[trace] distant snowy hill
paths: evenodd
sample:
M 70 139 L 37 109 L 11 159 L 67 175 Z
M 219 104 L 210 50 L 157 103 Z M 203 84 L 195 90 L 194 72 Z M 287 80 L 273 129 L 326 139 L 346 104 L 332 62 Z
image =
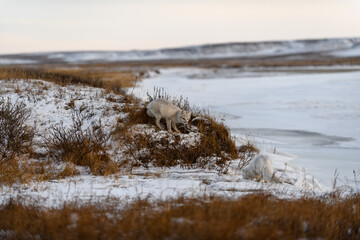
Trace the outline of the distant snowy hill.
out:
M 177 48 L 173 48 L 154 50 L 146 50 L 140 51 L 136 50 L 130 51 L 94 51 L 72 52 L 57 52 L 10 55 L 0 55 L 0 65 L 17 64 L 26 64 L 34 61 L 41 62 L 47 61 L 52 62 L 77 63 L 88 62 L 105 62 L 128 61 L 157 60 L 176 59 L 180 60 L 189 59 L 210 59 L 233 58 L 247 58 L 268 57 L 294 55 L 317 54 L 322 56 L 343 57 L 360 57 L 360 38 L 344 38 L 340 39 L 299 40 L 289 41 L 253 42 L 228 43 L 220 44 L 211 44 Z

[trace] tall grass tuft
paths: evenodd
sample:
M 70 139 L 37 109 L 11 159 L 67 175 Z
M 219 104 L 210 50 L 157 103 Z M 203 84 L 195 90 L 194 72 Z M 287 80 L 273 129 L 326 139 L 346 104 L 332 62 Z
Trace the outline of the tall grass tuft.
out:
M 83 116 L 79 110 L 75 109 L 73 116 L 73 125 L 68 130 L 62 123 L 52 127 L 49 137 L 44 137 L 44 142 L 52 159 L 64 162 L 70 162 L 76 165 L 89 167 L 92 173 L 96 175 L 106 175 L 115 173 L 118 169 L 117 164 L 113 162 L 106 151 L 106 145 L 110 135 L 103 132 L 100 122 L 98 125 L 92 125 L 90 129 L 83 129 Z
M 237 148 L 239 157 L 241 160 L 239 163 L 239 169 L 242 169 L 247 166 L 250 162 L 255 156 L 255 155 L 259 153 L 259 149 L 252 143 L 249 141 L 247 141 L 247 143 L 243 145 L 242 145 Z
M 32 143 L 34 135 L 34 129 L 26 125 L 26 121 L 30 116 L 30 111 L 23 102 L 13 102 L 9 99 L 0 99 L 0 161 L 6 161 L 12 159 L 21 154 L 28 153 L 32 147 Z

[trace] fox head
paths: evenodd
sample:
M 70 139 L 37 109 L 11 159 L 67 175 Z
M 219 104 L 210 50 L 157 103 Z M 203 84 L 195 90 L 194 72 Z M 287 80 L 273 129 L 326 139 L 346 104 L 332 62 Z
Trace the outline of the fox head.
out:
M 188 112 L 184 110 L 182 110 L 180 116 L 180 122 L 184 124 L 187 124 L 189 121 L 191 117 L 191 112 Z

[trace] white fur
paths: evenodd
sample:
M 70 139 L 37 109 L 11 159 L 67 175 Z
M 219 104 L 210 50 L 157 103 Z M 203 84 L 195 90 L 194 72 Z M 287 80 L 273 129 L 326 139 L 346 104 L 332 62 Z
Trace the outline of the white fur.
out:
M 255 179 L 259 180 L 263 179 L 268 182 L 280 182 L 280 179 L 275 176 L 272 166 L 272 162 L 269 156 L 260 154 L 260 155 L 255 156 L 246 167 L 242 169 L 242 172 L 244 179 Z
M 165 130 L 164 126 L 161 125 L 160 121 L 163 117 L 166 121 L 168 131 L 172 133 L 172 127 L 177 133 L 181 132 L 177 129 L 176 124 L 178 123 L 187 124 L 190 119 L 191 115 L 191 112 L 187 112 L 181 109 L 167 101 L 162 99 L 155 99 L 148 104 L 147 109 L 147 114 L 151 117 L 155 117 L 156 120 L 156 124 L 161 130 Z

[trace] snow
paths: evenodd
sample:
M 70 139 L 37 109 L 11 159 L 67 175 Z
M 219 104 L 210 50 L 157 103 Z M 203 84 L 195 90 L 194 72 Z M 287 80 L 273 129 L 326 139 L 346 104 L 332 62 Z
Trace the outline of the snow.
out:
M 172 59 L 209 59 L 224 58 L 247 57 L 272 56 L 276 56 L 292 54 L 317 53 L 324 53 L 342 50 L 349 51 L 351 52 L 351 48 L 360 42 L 360 38 L 351 38 L 347 39 L 332 39 L 310 40 L 283 41 L 271 42 L 232 43 L 214 44 L 167 49 L 136 51 L 120 52 L 85 52 L 63 53 L 54 53 L 49 55 L 49 59 L 61 59 L 66 62 L 73 63 L 91 61 L 106 61 L 110 62 L 115 61 L 157 60 Z
M 31 116 L 28 121 L 28 126 L 35 126 L 37 135 L 36 133 L 35 141 L 40 141 L 42 137 L 48 136 L 51 128 L 62 123 L 66 129 L 73 124 L 73 120 L 74 110 L 68 105 L 74 100 L 74 109 L 83 109 L 81 113 L 84 119 L 82 128 L 86 129 L 95 123 L 101 123 L 105 131 L 111 131 L 118 118 L 123 118 L 127 115 L 124 113 L 120 113 L 114 110 L 115 105 L 119 109 L 122 105 L 121 101 L 122 97 L 111 94 L 106 94 L 104 89 L 100 89 L 88 87 L 72 86 L 65 87 L 39 80 L 24 81 L 26 80 L 12 81 L 8 81 L 0 80 L 0 93 L 1 98 L 5 99 L 9 98 L 13 102 L 24 102 L 27 108 L 31 110 Z M 117 100 L 117 102 L 109 101 L 106 99 L 110 97 Z
M 0 57 L 0 65 L 12 65 L 29 64 L 34 64 L 38 62 L 38 61 L 30 59 L 24 59 L 12 58 Z
M 359 93 L 360 85 L 360 72 L 356 68 L 344 69 L 333 67 L 338 72 L 318 73 L 303 73 L 292 68 L 279 71 L 275 68 L 265 72 L 261 69 L 238 69 L 230 74 L 225 70 L 215 71 L 211 69 L 182 68 L 170 69 L 160 69 L 161 74 L 152 73 L 150 77 L 139 84 L 135 92 L 138 96 L 144 96 L 147 91 L 151 92 L 156 87 L 164 88 L 169 95 L 182 96 L 188 98 L 190 103 L 209 110 L 220 119 L 224 119 L 235 137 L 240 137 L 250 136 L 262 150 L 286 152 L 298 156 L 291 162 L 304 168 L 324 185 L 331 187 L 336 171 L 340 173 L 338 183 L 355 187 L 360 178 L 360 97 Z M 357 178 L 355 183 L 354 170 Z
M 338 57 L 356 57 L 360 56 L 360 46 L 358 45 L 350 49 L 348 49 L 336 51 L 335 51 L 331 54 Z
M 179 137 L 179 144 L 182 146 L 192 147 L 196 147 L 200 142 L 201 140 L 201 136 L 199 133 L 191 132 L 187 134 L 171 134 L 166 130 L 162 130 L 158 131 L 153 128 L 149 128 L 149 126 L 144 124 L 139 124 L 134 126 L 131 130 L 136 134 L 145 134 L 150 136 L 150 140 L 153 141 L 158 141 L 164 138 L 169 138 L 169 143 L 171 144 L 175 142 L 175 137 Z
M 74 63 L 93 61 L 103 61 L 107 62 L 118 61 L 158 60 L 171 59 L 208 59 L 225 58 L 248 57 L 276 56 L 293 54 L 316 53 L 322 53 L 327 54 L 338 51 L 347 51 L 352 52 L 352 48 L 360 42 L 360 38 L 350 38 L 348 39 L 332 39 L 310 40 L 283 41 L 271 42 L 230 43 L 202 45 L 179 48 L 167 49 L 151 50 L 119 52 L 114 51 L 104 52 L 84 52 L 62 53 L 50 53 L 48 56 L 49 59 L 60 59 L 65 62 Z M 351 56 L 355 56 L 358 52 L 354 52 Z
M 290 154 L 285 154 L 280 152 L 272 153 L 263 149 L 263 153 L 270 155 L 277 176 L 285 179 L 289 183 L 276 184 L 244 180 L 239 169 L 239 160 L 233 160 L 226 175 L 215 170 L 203 169 L 184 169 L 179 167 L 167 168 L 159 168 L 151 167 L 147 169 L 141 167 L 136 169 L 124 169 L 120 173 L 106 177 L 93 175 L 84 167 L 79 168 L 81 173 L 80 175 L 57 180 L 34 182 L 27 184 L 15 184 L 11 186 L 1 186 L 0 197 L 0 204 L 10 199 L 19 197 L 28 203 L 32 203 L 47 207 L 59 207 L 65 202 L 75 201 L 84 202 L 92 200 L 103 200 L 109 198 L 117 198 L 125 203 L 140 198 L 163 199 L 174 198 L 178 196 L 184 196 L 193 197 L 207 195 L 234 197 L 260 190 L 269 191 L 281 197 L 297 197 L 309 192 L 315 195 L 320 195 L 331 189 L 322 185 L 312 176 L 302 169 L 293 165 L 290 161 L 295 157 Z M 122 97 L 108 93 L 102 89 L 80 86 L 61 86 L 40 80 L 18 81 L 8 81 L 0 80 L 0 93 L 2 98 L 9 98 L 13 101 L 23 101 L 31 111 L 31 116 L 28 120 L 28 124 L 36 127 L 37 137 L 34 141 L 40 141 L 42 136 L 47 136 L 52 126 L 63 123 L 64 127 L 69 127 L 72 123 L 73 111 L 69 103 L 74 100 L 74 108 L 82 107 L 84 116 L 84 129 L 88 128 L 92 123 L 100 120 L 106 132 L 111 131 L 117 119 L 126 117 L 125 113 L 113 110 L 116 105 L 120 109 L 122 104 Z M 155 138 L 168 135 L 167 131 L 156 131 L 152 128 L 144 125 L 136 125 L 132 131 L 146 132 Z M 199 135 L 193 132 L 189 134 L 180 134 L 180 144 L 196 145 L 199 140 Z M 116 143 L 112 143 L 111 157 L 116 161 L 122 161 L 122 151 Z M 241 144 L 245 140 L 237 136 L 237 143 Z M 108 101 L 109 97 L 118 101 Z M 59 164 L 60 169 L 64 164 Z
M 281 157 L 272 154 L 272 158 L 275 162 L 274 168 L 278 170 L 277 175 L 295 182 L 292 184 L 269 184 L 247 180 L 243 179 L 240 173 L 237 169 L 238 161 L 233 162 L 228 174 L 219 174 L 219 172 L 200 169 L 187 170 L 176 167 L 168 169 L 145 169 L 139 168 L 130 173 L 117 176 L 106 177 L 85 175 L 65 179 L 34 183 L 28 186 L 2 187 L 0 198 L 0 203 L 19 196 L 39 205 L 49 207 L 55 207 L 60 206 L 65 202 L 70 202 L 76 200 L 86 202 L 90 200 L 99 201 L 111 198 L 119 198 L 122 202 L 148 198 L 156 200 L 160 199 L 164 200 L 181 196 L 190 197 L 194 197 L 208 195 L 230 197 L 239 197 L 245 194 L 260 190 L 271 192 L 281 197 L 299 197 L 305 192 L 319 195 L 323 192 L 330 189 L 325 188 L 309 175 L 297 168 L 289 164 L 286 166 L 276 159 Z M 281 171 L 286 169 L 285 173 Z

